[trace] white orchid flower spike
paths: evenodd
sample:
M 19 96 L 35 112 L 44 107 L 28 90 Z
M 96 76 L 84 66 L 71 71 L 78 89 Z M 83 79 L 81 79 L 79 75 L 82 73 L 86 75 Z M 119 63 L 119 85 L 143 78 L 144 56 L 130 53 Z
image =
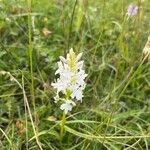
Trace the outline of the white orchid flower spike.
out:
M 77 55 L 75 53 L 72 48 L 71 48 L 68 54 L 67 53 L 67 58 L 60 56 L 60 60 L 58 63 L 58 68 L 55 73 L 56 74 L 60 75 L 59 76 L 55 82 L 51 84 L 56 91 L 56 96 L 54 97 L 55 101 L 56 102 L 60 101 L 61 103 L 60 109 L 64 111 L 66 114 L 70 111 L 71 111 L 74 106 L 75 106 L 77 101 L 81 101 L 82 102 L 83 95 L 83 91 L 85 88 L 86 83 L 84 81 L 87 75 L 84 70 L 83 68 L 83 64 L 84 62 L 80 60 L 82 56 L 82 52 Z

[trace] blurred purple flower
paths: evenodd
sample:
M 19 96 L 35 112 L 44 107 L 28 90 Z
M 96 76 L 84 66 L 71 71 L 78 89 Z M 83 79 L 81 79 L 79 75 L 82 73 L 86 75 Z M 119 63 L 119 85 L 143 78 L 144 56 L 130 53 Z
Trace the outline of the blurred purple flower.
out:
M 131 4 L 128 6 L 127 15 L 130 16 L 136 16 L 138 12 L 138 8 L 139 10 L 138 6 Z

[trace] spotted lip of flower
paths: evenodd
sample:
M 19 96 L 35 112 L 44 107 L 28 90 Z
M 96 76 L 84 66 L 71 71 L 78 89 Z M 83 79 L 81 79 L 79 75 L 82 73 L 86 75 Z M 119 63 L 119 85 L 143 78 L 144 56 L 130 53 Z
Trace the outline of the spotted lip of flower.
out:
M 127 14 L 129 16 L 136 16 L 138 12 L 138 8 L 139 10 L 138 6 L 136 6 L 132 4 L 131 3 L 128 7 Z
M 83 91 L 85 87 L 85 81 L 84 81 L 87 75 L 83 69 L 83 61 L 78 61 L 81 59 L 82 53 L 79 53 L 76 57 L 76 55 L 73 50 L 74 49 L 70 49 L 69 53 L 67 54 L 67 58 L 60 56 L 60 60 L 58 63 L 58 68 L 55 73 L 59 75 L 59 77 L 55 82 L 51 84 L 56 90 L 56 96 L 54 97 L 55 101 L 56 102 L 60 101 L 64 103 L 62 105 L 61 103 L 60 109 L 67 113 L 72 110 L 72 107 L 74 107 L 76 101 L 80 101 L 82 102 L 83 95 Z M 67 100 L 64 100 L 65 99 Z

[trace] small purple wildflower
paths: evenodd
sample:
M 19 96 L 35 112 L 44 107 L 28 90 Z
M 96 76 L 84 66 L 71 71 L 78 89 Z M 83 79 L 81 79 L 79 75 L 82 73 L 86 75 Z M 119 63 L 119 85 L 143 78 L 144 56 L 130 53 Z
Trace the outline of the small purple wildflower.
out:
M 136 16 L 138 12 L 138 8 L 139 10 L 138 6 L 134 5 L 135 4 L 131 4 L 128 6 L 127 15 L 130 16 Z

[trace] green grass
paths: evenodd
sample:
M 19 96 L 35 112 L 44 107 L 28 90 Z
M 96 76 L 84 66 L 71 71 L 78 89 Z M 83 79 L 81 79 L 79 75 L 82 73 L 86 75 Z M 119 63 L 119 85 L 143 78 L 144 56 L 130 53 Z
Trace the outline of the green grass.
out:
M 144 2 L 127 0 L 72 0 L 68 1 L 50 0 L 33 1 L 17 0 L 1 0 L 0 3 L 0 99 L 0 149 L 5 150 L 35 150 L 39 149 L 48 150 L 150 150 L 150 61 L 146 60 L 142 61 L 142 52 L 150 32 L 150 7 L 150 0 L 145 0 Z M 83 59 L 85 63 L 85 69 L 88 76 L 86 80 L 87 85 L 84 94 L 83 102 L 74 107 L 72 112 L 67 115 L 63 129 L 60 128 L 63 123 L 61 121 L 63 113 L 53 99 L 54 95 L 54 90 L 51 85 L 55 78 L 55 73 L 60 55 L 65 55 L 72 46 L 77 53 L 83 52 Z M 140 10 L 137 16 L 128 18 L 125 14 L 130 3 L 133 3 L 139 6 Z M 45 28 L 52 32 L 43 33 Z M 63 135 L 60 134 L 61 130 Z

